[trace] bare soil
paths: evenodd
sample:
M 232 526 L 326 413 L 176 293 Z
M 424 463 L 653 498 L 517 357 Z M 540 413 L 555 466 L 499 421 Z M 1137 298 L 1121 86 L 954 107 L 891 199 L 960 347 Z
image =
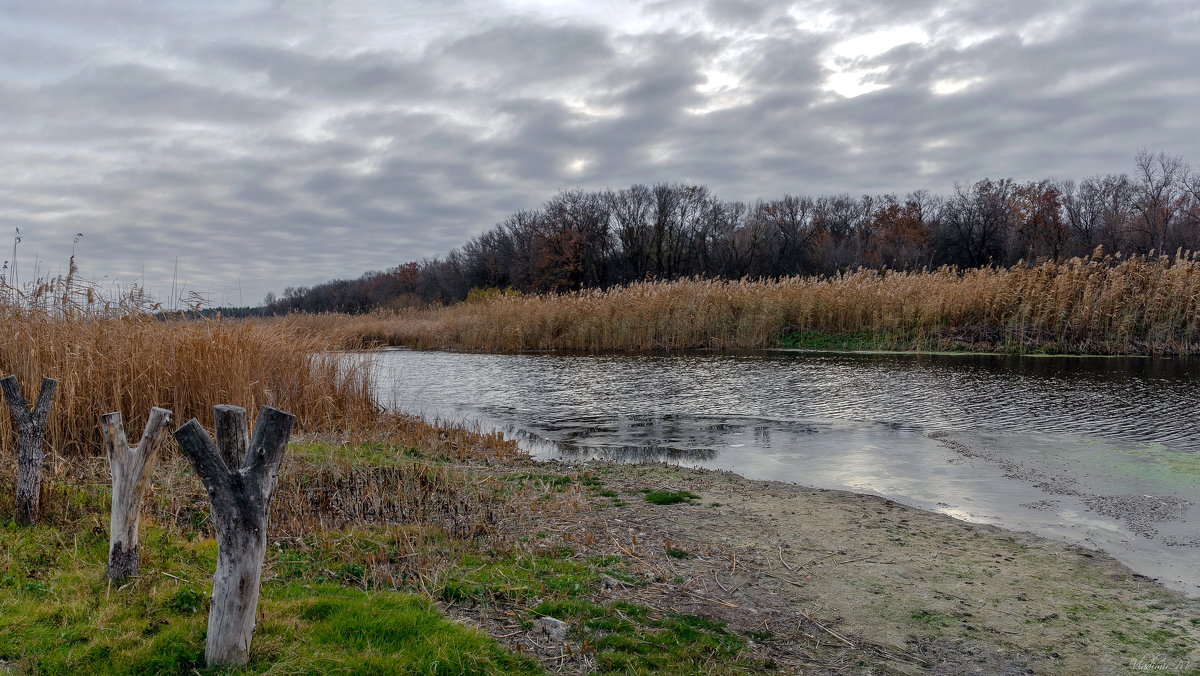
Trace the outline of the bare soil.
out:
M 714 617 L 748 639 L 747 652 L 783 673 L 930 674 L 1124 674 L 1152 669 L 1157 673 L 1200 673 L 1200 600 L 1183 596 L 1133 572 L 1101 552 L 914 509 L 879 497 L 746 479 L 730 473 L 648 465 L 538 463 L 541 468 L 593 476 L 601 487 L 574 487 L 567 498 L 574 508 L 540 514 L 537 520 L 512 527 L 551 534 L 540 541 L 546 549 L 569 545 L 578 557 L 612 553 L 627 559 L 642 578 L 637 585 L 606 578 L 596 601 L 627 599 L 656 609 Z M 458 611 L 513 647 L 539 656 L 550 669 L 563 673 L 585 673 L 593 668 L 585 646 L 572 646 L 570 637 L 554 642 L 536 631 L 513 632 L 511 611 Z M 647 490 L 688 491 L 700 498 L 675 505 L 654 505 L 642 499 Z

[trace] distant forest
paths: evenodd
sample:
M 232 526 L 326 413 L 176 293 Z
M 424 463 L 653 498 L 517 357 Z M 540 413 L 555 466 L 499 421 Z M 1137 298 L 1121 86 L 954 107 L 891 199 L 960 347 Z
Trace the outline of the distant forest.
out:
M 341 279 L 267 295 L 262 313 L 319 312 L 358 312 L 464 300 L 472 289 L 511 288 L 524 293 L 563 292 L 595 287 L 604 288 L 648 279 L 707 278 L 770 278 L 798 275 L 829 275 L 858 268 L 911 270 L 949 265 L 967 268 L 1035 263 L 1103 252 L 1141 255 L 1200 249 L 1200 176 L 1180 157 L 1144 152 L 1137 154 L 1134 173 L 1096 176 L 1080 180 L 1017 181 L 984 179 L 942 195 L 922 190 L 904 195 L 827 195 L 814 197 L 791 195 L 752 203 L 722 200 L 704 186 L 664 183 L 597 192 L 570 190 L 555 195 L 539 208 L 517 212 L 446 256 L 405 263 L 389 270 L 368 272 L 357 279 Z

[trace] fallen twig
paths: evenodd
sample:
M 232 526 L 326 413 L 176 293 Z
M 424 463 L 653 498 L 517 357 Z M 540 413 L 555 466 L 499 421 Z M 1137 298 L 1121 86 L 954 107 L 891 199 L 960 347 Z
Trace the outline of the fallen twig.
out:
M 790 572 L 794 572 L 795 568 L 789 564 L 784 559 L 782 555 L 782 545 L 780 545 L 778 549 L 778 557 L 780 561 Z
M 871 559 L 879 555 L 878 554 L 869 555 L 853 559 L 838 562 L 839 565 Z M 882 563 L 881 561 L 877 563 Z
M 817 627 L 845 644 L 852 649 L 856 649 L 857 647 L 853 642 L 829 628 L 823 625 L 808 614 L 802 611 L 801 612 L 802 616 L 809 622 Z
M 714 580 L 719 587 L 726 593 L 730 593 L 729 589 L 724 586 L 720 581 L 716 570 L 713 570 L 713 574 Z

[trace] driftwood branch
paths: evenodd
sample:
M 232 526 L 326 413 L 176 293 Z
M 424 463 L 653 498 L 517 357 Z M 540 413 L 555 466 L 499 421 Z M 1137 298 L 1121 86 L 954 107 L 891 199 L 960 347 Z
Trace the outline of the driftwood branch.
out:
M 212 506 L 212 517 L 218 541 L 218 558 L 209 617 L 205 654 L 207 666 L 242 666 L 248 661 L 265 552 L 269 502 L 274 492 L 280 464 L 294 423 L 294 415 L 264 405 L 260 412 L 253 438 L 246 444 L 246 417 L 244 409 L 232 406 L 217 406 L 215 412 L 217 435 L 216 442 L 194 418 L 173 432 L 182 450 L 206 487 Z
M 171 410 L 155 407 L 151 411 L 141 438 L 136 447 L 129 447 L 119 411 L 101 415 L 101 426 L 112 479 L 112 506 L 110 524 L 110 546 L 107 573 L 110 580 L 118 582 L 137 574 L 140 566 L 138 531 L 142 499 L 157 457 L 157 453 L 171 416 Z
M 10 375 L 0 382 L 18 438 L 18 476 L 15 505 L 16 520 L 19 524 L 30 525 L 37 521 L 40 505 L 46 423 L 58 383 L 54 378 L 43 378 L 37 402 L 32 409 L 28 406 L 15 375 Z

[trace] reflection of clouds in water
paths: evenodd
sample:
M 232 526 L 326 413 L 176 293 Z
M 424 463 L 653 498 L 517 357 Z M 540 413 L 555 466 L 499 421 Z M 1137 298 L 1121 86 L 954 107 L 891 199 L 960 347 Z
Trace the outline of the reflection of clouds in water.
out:
M 613 424 L 646 430 L 648 436 L 671 434 L 674 417 L 730 416 L 736 425 L 756 420 L 837 419 L 868 423 L 891 423 L 933 429 L 1056 433 L 1166 443 L 1182 450 L 1200 450 L 1200 428 L 1178 424 L 1200 405 L 1200 360 L 1083 358 L 1023 358 L 985 355 L 803 354 L 571 355 L 541 354 L 493 355 L 395 351 L 379 354 L 378 394 L 383 402 L 396 401 L 407 409 L 509 409 L 524 422 L 549 427 L 572 425 L 610 431 Z
M 550 445 L 556 453 L 574 458 L 589 457 L 627 461 L 688 460 L 700 461 L 714 459 L 723 449 L 770 448 L 772 431 L 786 437 L 817 434 L 820 425 L 785 420 L 773 421 L 737 417 L 634 414 L 618 414 L 611 416 L 581 416 L 563 419 L 519 412 L 511 407 L 487 406 L 479 409 L 487 418 L 504 422 L 504 427 L 520 439 Z

